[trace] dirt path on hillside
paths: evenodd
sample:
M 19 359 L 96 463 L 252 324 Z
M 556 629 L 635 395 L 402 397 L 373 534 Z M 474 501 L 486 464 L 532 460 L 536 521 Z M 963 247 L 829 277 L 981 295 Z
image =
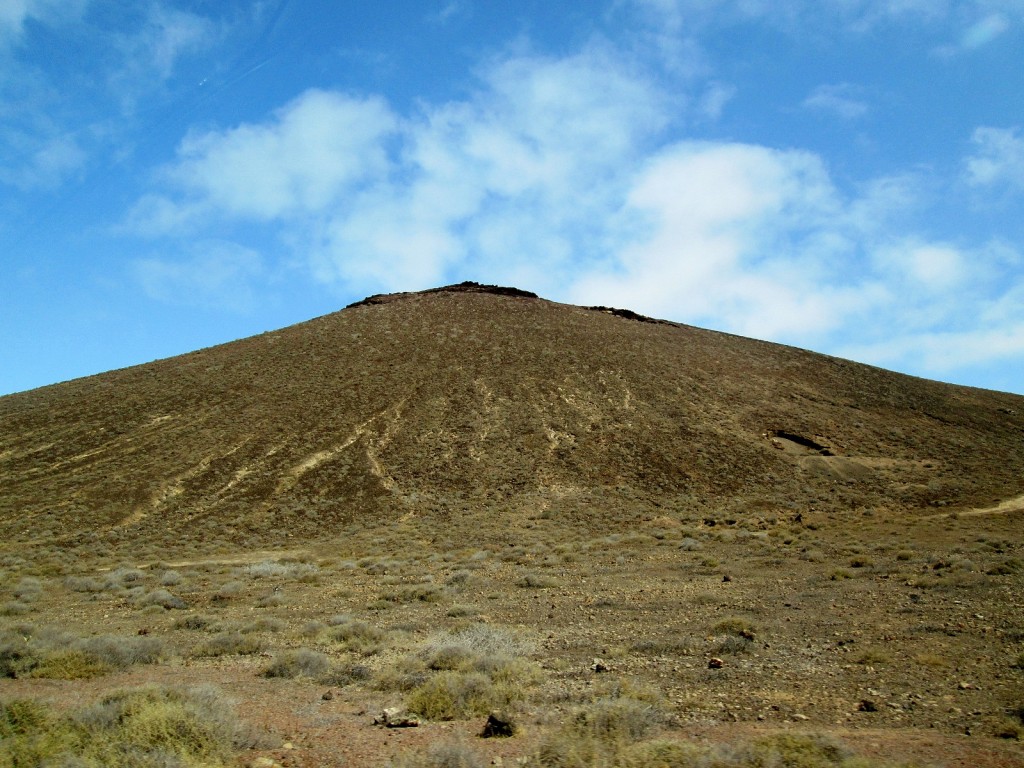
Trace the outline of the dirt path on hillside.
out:
M 1024 510 L 1024 493 L 1022 495 L 1006 500 L 997 505 L 991 507 L 974 509 L 961 513 L 968 516 L 999 514 L 1004 514 L 1012 512 Z
M 1007 514 L 1024 511 L 1024 493 L 1022 495 L 1005 500 L 995 505 L 988 507 L 940 513 L 925 516 L 924 519 L 937 519 L 946 518 L 954 516 L 967 517 L 985 516 Z

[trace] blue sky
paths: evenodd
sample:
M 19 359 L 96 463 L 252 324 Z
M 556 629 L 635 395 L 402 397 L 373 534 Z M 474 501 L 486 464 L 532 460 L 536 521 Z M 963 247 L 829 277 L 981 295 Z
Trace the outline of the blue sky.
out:
M 327 1 L 0 0 L 0 394 L 157 359 L 299 322 L 373 293 L 420 289 L 468 279 L 527 288 L 556 301 L 625 307 L 655 316 L 812 349 L 930 378 L 1024 393 L 1024 0 L 575 0 L 571 3 L 452 0 Z

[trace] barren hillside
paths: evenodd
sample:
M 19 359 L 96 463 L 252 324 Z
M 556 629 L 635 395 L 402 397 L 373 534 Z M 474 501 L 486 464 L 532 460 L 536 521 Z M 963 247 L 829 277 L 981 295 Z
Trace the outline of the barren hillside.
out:
M 771 513 L 835 513 L 875 509 L 888 516 L 928 514 L 938 506 L 959 509 L 989 505 L 1024 493 L 1024 398 L 936 383 L 779 345 L 603 310 L 557 304 L 507 289 L 458 286 L 429 292 L 375 297 L 349 308 L 290 328 L 178 357 L 0 399 L 0 518 L 14 539 L 73 544 L 92 532 L 114 540 L 167 534 L 254 544 L 280 541 L 285 534 L 318 537 L 354 522 L 409 513 L 432 516 L 458 526 L 460 514 L 488 510 L 545 510 L 580 524 L 615 525 L 616 509 L 698 513 L 733 517 Z

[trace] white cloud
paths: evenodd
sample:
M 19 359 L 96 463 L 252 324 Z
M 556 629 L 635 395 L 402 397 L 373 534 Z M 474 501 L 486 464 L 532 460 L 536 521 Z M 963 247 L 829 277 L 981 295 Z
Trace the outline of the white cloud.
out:
M 948 244 L 911 241 L 893 242 L 877 250 L 873 255 L 877 270 L 887 276 L 889 284 L 903 286 L 906 291 L 931 293 L 948 291 L 962 285 L 969 278 L 967 259 L 960 250 Z
M 832 113 L 844 119 L 854 119 L 864 116 L 868 110 L 868 104 L 861 98 L 857 87 L 847 83 L 821 85 L 814 89 L 811 93 L 803 102 L 803 106 L 809 109 Z
M 255 304 L 254 282 L 261 278 L 265 271 L 261 256 L 252 250 L 230 242 L 215 240 L 202 240 L 188 247 L 185 259 L 156 258 L 140 259 L 133 264 L 134 275 L 148 296 L 169 303 L 200 306 L 242 312 L 252 309 Z
M 714 121 L 719 119 L 726 105 L 736 94 L 736 86 L 715 82 L 711 82 L 701 97 L 698 104 L 698 112 L 706 119 Z
M 925 375 L 941 378 L 954 372 L 1001 361 L 1010 361 L 1024 356 L 1024 318 L 1013 325 L 991 326 L 960 331 L 937 331 L 914 334 L 898 334 L 889 340 L 863 345 L 847 345 L 839 350 L 839 354 L 881 366 L 891 366 L 915 370 Z
M 965 176 L 968 183 L 977 186 L 984 186 L 1002 184 L 1024 190 L 1024 137 L 1019 136 L 1018 128 L 1009 128 L 979 127 L 973 132 L 972 141 L 977 151 L 965 161 Z
M 965 31 L 961 39 L 960 44 L 963 49 L 970 50 L 982 47 L 992 42 L 1010 28 L 1010 20 L 1001 13 L 991 13 L 978 20 Z
M 112 95 L 119 101 L 123 115 L 134 115 L 140 101 L 162 91 L 186 59 L 211 49 L 225 34 L 224 30 L 210 18 L 176 8 L 169 3 L 153 2 L 148 7 L 140 23 L 121 31 L 111 42 L 118 55 L 116 63 L 106 71 L 107 85 Z
M 179 147 L 177 164 L 166 171 L 166 178 L 184 194 L 179 203 L 157 195 L 143 200 L 131 216 L 138 228 L 151 231 L 179 226 L 184 222 L 209 212 L 259 219 L 269 219 L 321 212 L 354 186 L 368 179 L 384 176 L 388 167 L 383 141 L 394 129 L 397 121 L 380 99 L 357 99 L 326 91 L 310 90 L 278 111 L 270 121 L 261 125 L 243 125 L 223 131 L 191 135 Z
M 75 20 L 79 18 L 90 0 L 3 0 L 0 4 L 0 47 L 17 41 L 23 33 L 26 21 L 34 20 L 46 23 L 56 23 Z
M 611 264 L 578 280 L 571 293 L 575 301 L 603 304 L 616 303 L 660 316 L 682 317 L 743 333 L 780 338 L 802 333 L 820 336 L 833 329 L 858 299 L 842 284 L 829 285 L 831 268 L 821 258 L 839 257 L 846 247 L 841 237 L 828 241 L 819 236 L 826 223 L 838 213 L 835 192 L 820 161 L 813 155 L 740 144 L 683 143 L 670 148 L 651 160 L 628 194 L 627 207 L 651 224 L 647 233 L 621 250 Z M 807 253 L 813 241 L 814 257 Z
M 873 321 L 836 347 L 838 354 L 867 362 L 897 367 L 940 378 L 972 367 L 1010 361 L 1024 353 L 1024 278 L 1019 271 L 1023 256 L 1004 244 L 992 243 L 968 250 L 946 244 L 907 240 L 881 245 L 872 255 L 873 268 L 885 284 L 891 298 L 875 307 Z
M 576 240 L 590 227 L 591 216 L 609 213 L 616 190 L 645 142 L 663 126 L 668 98 L 599 46 L 565 59 L 521 56 L 498 59 L 482 71 L 480 91 L 468 101 L 422 107 L 421 113 L 401 122 L 379 99 L 358 99 L 323 91 L 310 91 L 277 112 L 270 121 L 188 137 L 179 148 L 179 161 L 164 174 L 174 190 L 141 199 L 129 219 L 139 232 L 155 233 L 217 215 L 301 222 L 299 238 L 314 257 L 319 277 L 375 290 L 427 285 L 451 269 L 482 268 L 481 261 L 502 270 L 522 272 L 522 265 L 543 253 L 552 269 L 566 269 Z
M 948 16 L 951 6 L 949 0 L 844 0 L 840 2 L 822 3 L 817 0 L 629 0 L 655 23 L 670 31 L 677 31 L 686 26 L 713 24 L 728 24 L 752 20 L 766 21 L 781 28 L 794 30 L 810 21 L 837 24 L 855 31 L 862 31 L 881 24 L 905 21 L 938 20 Z
M 2 148 L 12 160 L 0 167 L 0 183 L 10 185 L 24 190 L 53 188 L 66 178 L 83 168 L 87 156 L 72 136 L 64 135 L 46 136 L 34 136 L 19 132 L 8 132 L 0 141 L 8 146 Z
M 212 22 L 201 16 L 171 8 L 154 5 L 147 24 L 141 34 L 136 38 L 133 48 L 139 53 L 147 52 L 152 67 L 161 77 L 166 78 L 170 76 L 179 57 L 187 53 L 203 49 L 214 38 L 214 28 Z
M 466 13 L 468 10 L 464 2 L 457 0 L 448 0 L 443 6 L 429 14 L 427 18 L 439 24 L 445 24 L 454 18 Z

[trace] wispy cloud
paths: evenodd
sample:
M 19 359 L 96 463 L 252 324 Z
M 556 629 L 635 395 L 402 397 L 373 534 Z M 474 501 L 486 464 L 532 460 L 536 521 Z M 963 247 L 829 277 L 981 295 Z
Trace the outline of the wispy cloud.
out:
M 669 31 L 677 31 L 686 26 L 743 22 L 753 20 L 765 21 L 778 28 L 795 30 L 808 21 L 821 22 L 859 32 L 884 24 L 944 19 L 951 10 L 950 0 L 846 0 L 842 2 L 822 3 L 815 0 L 628 0 L 632 4 Z
M 148 258 L 135 261 L 132 266 L 135 277 L 147 295 L 161 302 L 244 312 L 252 309 L 256 304 L 255 284 L 265 273 L 262 257 L 257 252 L 231 242 L 216 240 L 202 240 L 187 246 L 184 258 Z
M 1011 27 L 1009 19 L 1001 13 L 991 13 L 974 23 L 966 30 L 961 39 L 961 46 L 965 49 L 975 49 L 991 43 Z
M 458 0 L 448 0 L 438 9 L 430 13 L 428 18 L 434 22 L 440 24 L 444 24 L 456 17 L 467 12 L 467 8 L 465 2 Z
M 11 160 L 0 166 L 0 183 L 16 187 L 22 190 L 51 189 L 81 169 L 86 161 L 86 155 L 73 136 L 31 134 L 9 129 L 0 133 L 0 152 Z
M 90 0 L 4 0 L 0 5 L 0 49 L 19 41 L 23 33 L 26 22 L 30 20 L 51 24 L 79 20 Z
M 1024 191 L 1024 137 L 1020 136 L 1018 128 L 979 127 L 973 132 L 972 141 L 976 151 L 965 161 L 965 179 L 972 185 L 977 186 L 1004 185 Z
M 848 83 L 821 85 L 814 89 L 802 103 L 805 108 L 822 112 L 830 113 L 844 119 L 855 119 L 863 116 L 868 112 L 869 106 L 861 97 L 861 89 Z
M 153 4 L 149 8 L 141 27 L 123 33 L 118 41 L 124 63 L 120 75 L 124 77 L 145 75 L 165 79 L 172 75 L 176 64 L 182 56 L 202 50 L 212 43 L 216 36 L 216 25 L 209 19 L 194 13 L 159 4 Z
M 102 24 L 102 9 L 90 15 L 90 0 L 9 0 L 0 3 L 0 183 L 20 188 L 53 190 L 93 164 L 99 154 L 121 152 L 130 142 L 131 126 L 138 106 L 143 100 L 164 98 L 164 86 L 186 56 L 208 49 L 218 38 L 218 25 L 206 18 L 159 1 L 146 3 L 115 32 Z
M 226 37 L 225 29 L 211 18 L 173 7 L 170 3 L 154 2 L 148 6 L 137 24 L 120 32 L 111 43 L 117 54 L 115 61 L 103 74 L 107 92 L 117 103 L 122 116 L 132 117 L 143 102 L 164 96 L 166 87 L 187 59 L 205 53 Z

